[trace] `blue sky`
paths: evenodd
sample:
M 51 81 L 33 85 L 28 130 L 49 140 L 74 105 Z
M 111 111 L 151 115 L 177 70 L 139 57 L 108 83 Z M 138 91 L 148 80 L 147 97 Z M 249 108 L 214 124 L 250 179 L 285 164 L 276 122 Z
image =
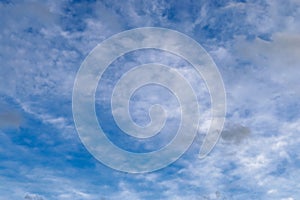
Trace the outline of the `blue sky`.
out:
M 219 1 L 215 0 L 184 1 L 15 1 L 4 0 L 0 2 L 0 199 L 66 200 L 165 199 L 176 200 L 217 199 L 296 200 L 300 199 L 300 111 L 300 78 L 300 4 L 298 0 Z M 136 65 L 154 61 L 173 66 L 190 81 L 202 106 L 200 110 L 202 118 L 198 136 L 193 144 L 181 158 L 167 167 L 151 173 L 132 174 L 116 171 L 102 164 L 89 153 L 80 140 L 74 125 L 72 113 L 72 91 L 77 71 L 85 58 L 95 46 L 116 33 L 134 28 L 150 26 L 168 28 L 184 33 L 201 44 L 214 60 L 222 76 L 226 90 L 227 100 L 227 112 L 225 126 L 220 139 L 212 152 L 204 159 L 198 159 L 197 155 L 210 119 L 208 109 L 210 105 L 209 95 L 202 79 L 196 76 L 191 66 L 183 60 L 169 53 L 156 50 L 145 50 L 130 53 L 119 58 L 110 66 L 99 83 L 96 94 L 96 106 L 98 119 L 111 140 L 117 145 L 129 151 L 140 152 L 152 151 L 165 145 L 172 138 L 180 119 L 177 112 L 178 103 L 170 91 L 156 86 L 147 86 L 135 92 L 130 107 L 133 119 L 139 124 L 144 125 L 150 121 L 147 110 L 151 104 L 161 103 L 170 115 L 164 128 L 155 140 L 134 140 L 125 136 L 116 125 L 111 114 L 109 104 L 113 86 L 124 72 Z

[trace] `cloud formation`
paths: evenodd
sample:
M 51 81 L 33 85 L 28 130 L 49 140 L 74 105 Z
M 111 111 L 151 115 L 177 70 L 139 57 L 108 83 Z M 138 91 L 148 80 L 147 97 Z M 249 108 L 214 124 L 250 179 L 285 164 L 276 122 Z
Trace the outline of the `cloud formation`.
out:
M 299 107 L 299 62 L 300 3 L 296 0 L 256 0 L 251 2 L 241 1 L 151 1 L 144 2 L 128 1 L 44 1 L 1 1 L 0 6 L 1 29 L 0 34 L 0 83 L 0 118 L 0 183 L 0 198 L 16 200 L 27 198 L 32 199 L 42 198 L 49 200 L 79 199 L 96 200 L 103 197 L 107 199 L 179 199 L 183 200 L 204 199 L 266 199 L 293 200 L 300 198 L 299 153 Z M 195 144 L 175 163 L 160 171 L 139 175 L 132 175 L 114 171 L 97 162 L 82 145 L 74 128 L 71 109 L 71 96 L 75 75 L 82 61 L 96 45 L 113 34 L 140 26 L 155 26 L 175 29 L 190 36 L 202 44 L 215 60 L 224 80 L 227 94 L 227 115 L 228 125 L 223 131 L 221 140 L 207 159 L 197 160 L 198 149 Z M 179 69 L 196 87 L 197 98 L 204 103 L 203 109 L 204 121 L 209 118 L 209 98 L 203 81 L 194 77 L 194 71 L 184 62 L 164 54 L 159 57 L 143 51 L 137 62 L 125 56 L 111 70 L 107 75 L 107 87 L 99 90 L 98 100 L 109 98 L 101 93 L 113 86 L 109 85 L 128 67 L 127 62 L 140 64 L 154 60 L 174 66 L 178 63 Z M 106 120 L 105 125 L 112 129 L 112 137 L 116 143 L 137 149 L 141 146 L 129 142 L 118 135 L 111 121 Z M 178 107 L 173 101 L 162 95 L 161 99 L 166 101 L 171 110 Z M 99 119 L 109 119 L 105 112 L 99 112 Z M 145 105 L 141 103 L 132 107 L 136 112 Z M 201 131 L 195 143 L 199 144 L 205 131 Z M 146 150 L 152 150 L 155 145 L 149 143 Z M 206 129 L 210 124 L 206 121 L 201 128 Z M 135 115 L 138 119 L 143 112 Z

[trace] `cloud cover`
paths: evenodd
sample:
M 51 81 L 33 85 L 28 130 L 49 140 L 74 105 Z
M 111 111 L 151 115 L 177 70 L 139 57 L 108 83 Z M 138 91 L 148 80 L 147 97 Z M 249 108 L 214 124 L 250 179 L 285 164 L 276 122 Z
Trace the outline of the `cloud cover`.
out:
M 1 107 L 0 120 L 0 197 L 6 199 L 24 199 L 26 194 L 51 199 L 163 199 L 296 199 L 300 197 L 299 172 L 299 107 L 299 56 L 300 6 L 298 1 L 273 1 L 268 1 L 178 1 L 127 1 L 123 3 L 116 1 L 26 1 L 1 1 L 0 6 L 1 27 L 0 36 L 0 82 Z M 228 128 L 209 157 L 203 160 L 197 160 L 198 145 L 201 141 L 201 133 L 195 143 L 181 159 L 168 167 L 156 172 L 138 175 L 124 174 L 110 169 L 97 162 L 86 150 L 81 143 L 74 128 L 71 109 L 71 95 L 75 75 L 81 63 L 90 50 L 106 38 L 120 31 L 141 26 L 157 26 L 175 29 L 190 36 L 202 44 L 212 56 L 220 70 L 224 80 L 227 94 L 228 111 L 227 116 Z M 141 63 L 150 59 L 161 60 L 167 64 L 174 64 L 174 58 L 168 59 L 150 53 L 140 59 Z M 193 77 L 193 73 L 185 63 L 179 60 L 179 70 L 185 72 L 187 77 Z M 199 93 L 207 97 L 202 80 L 192 79 L 195 85 L 200 85 Z M 136 142 L 121 140 L 115 142 L 125 145 L 132 144 L 134 150 L 141 148 Z M 116 77 L 110 74 L 122 73 L 121 69 L 117 68 L 106 75 L 108 82 Z M 134 61 L 134 59 L 124 58 L 119 65 Z M 111 121 L 105 121 L 109 130 Z M 110 98 L 99 94 L 98 98 Z M 205 102 L 204 108 L 209 106 L 209 102 Z M 208 113 L 204 119 L 210 118 Z

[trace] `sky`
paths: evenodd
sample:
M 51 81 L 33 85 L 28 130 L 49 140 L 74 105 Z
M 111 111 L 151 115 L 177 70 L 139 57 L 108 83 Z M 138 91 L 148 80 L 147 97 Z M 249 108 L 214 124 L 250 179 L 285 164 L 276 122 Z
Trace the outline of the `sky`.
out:
M 118 200 L 158 199 L 175 200 L 300 200 L 300 78 L 300 2 L 296 0 L 248 0 L 150 1 L 92 1 L 55 1 L 19 1 L 1 0 L 0 5 L 0 187 L 0 200 Z M 198 154 L 212 119 L 210 110 L 212 102 L 204 77 L 199 76 L 191 64 L 177 55 L 157 49 L 143 49 L 130 52 L 115 59 L 106 69 L 98 83 L 95 94 L 95 109 L 97 118 L 108 139 L 117 146 L 130 152 L 141 153 L 151 152 L 164 147 L 174 138 L 181 122 L 180 102 L 169 88 L 153 84 L 138 88 L 129 99 L 128 109 L 133 122 L 144 127 L 153 120 L 148 112 L 152 105 L 159 104 L 165 109 L 166 118 L 163 128 L 153 137 L 143 139 L 131 137 L 124 133 L 115 120 L 113 112 L 118 115 L 118 110 L 114 111 L 110 103 L 115 86 L 125 73 L 142 64 L 155 63 L 172 66 L 193 88 L 199 107 L 194 109 L 200 113 L 196 136 L 192 144 L 178 160 L 158 170 L 144 173 L 133 173 L 118 171 L 97 160 L 83 143 L 75 126 L 72 108 L 72 92 L 77 73 L 85 59 L 98 44 L 118 33 L 140 27 L 156 27 L 174 30 L 186 35 L 200 44 L 214 61 L 223 80 L 226 96 L 226 114 L 224 128 L 214 149 L 203 159 L 199 159 Z M 153 71 L 149 70 L 139 74 L 140 79 L 144 79 Z M 109 159 L 118 161 L 118 155 L 107 153 Z M 86 82 L 81 86 L 89 89 L 90 83 Z M 192 53 L 195 49 L 183 49 Z M 194 118 L 189 118 L 192 127 Z M 160 119 L 161 115 L 153 115 Z M 154 78 L 159 78 L 159 72 Z

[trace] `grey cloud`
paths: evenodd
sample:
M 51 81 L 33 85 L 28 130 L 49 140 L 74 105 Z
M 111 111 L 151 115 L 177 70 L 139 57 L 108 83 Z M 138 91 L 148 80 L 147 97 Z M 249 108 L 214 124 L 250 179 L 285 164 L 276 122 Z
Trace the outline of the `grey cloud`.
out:
M 236 143 L 234 144 L 239 144 L 241 142 L 251 134 L 251 132 L 250 128 L 246 127 L 242 125 L 236 124 L 232 124 L 234 125 L 229 125 L 228 127 L 224 129 L 221 135 L 221 136 L 224 141 L 231 142 Z
M 41 196 L 36 194 L 26 194 L 24 198 L 26 200 L 43 200 L 45 199 Z
M 11 111 L 1 112 L 0 110 L 0 128 L 12 127 L 16 128 L 20 126 L 22 121 L 22 118 L 20 114 L 15 111 Z
M 21 124 L 23 120 L 23 118 L 20 112 L 19 112 L 5 101 L 4 99 L 0 99 L 0 128 L 18 128 Z M 4 102 L 1 102 L 1 100 L 4 100 Z

